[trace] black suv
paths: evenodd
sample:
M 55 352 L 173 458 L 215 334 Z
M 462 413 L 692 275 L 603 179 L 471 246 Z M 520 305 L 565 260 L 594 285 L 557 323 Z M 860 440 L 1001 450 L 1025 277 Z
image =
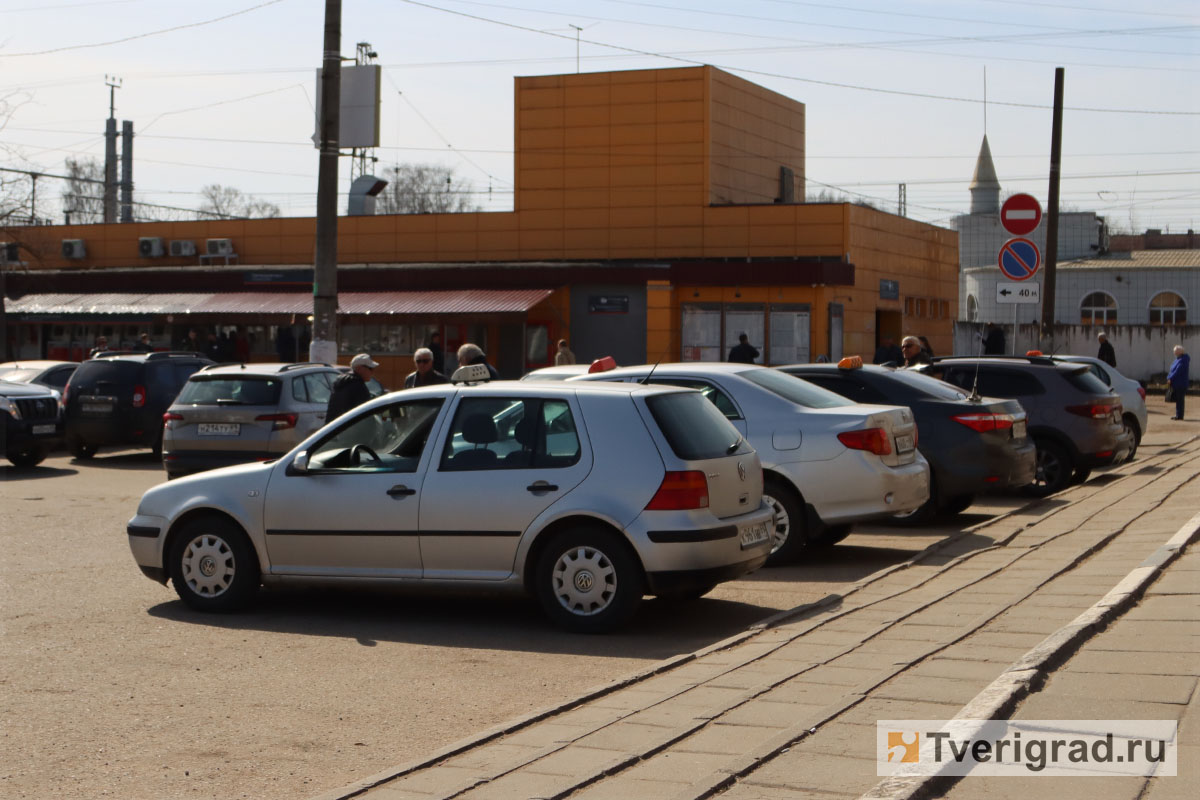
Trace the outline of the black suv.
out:
M 64 390 L 63 400 L 66 446 L 76 458 L 91 458 L 101 445 L 126 445 L 148 447 L 161 454 L 164 414 L 190 376 L 201 368 L 214 362 L 193 352 L 156 352 L 152 353 L 106 353 L 84 362 L 77 368 Z
M 41 462 L 47 454 L 61 439 L 61 429 L 59 417 L 59 399 L 57 393 L 47 387 L 39 385 L 4 381 L 0 381 L 0 412 L 5 418 L 0 426 L 0 454 L 17 467 L 32 467 Z
M 1132 449 L 1132 437 L 1122 420 L 1122 406 L 1119 396 L 1089 371 L 1089 365 L 1057 361 L 1041 356 L 936 357 L 932 363 L 918 368 L 922 372 L 983 396 L 1009 398 L 1019 400 L 1027 415 L 1028 435 L 1034 440 L 1037 450 L 1037 476 L 1031 492 L 1043 496 L 1062 490 L 1072 483 L 1085 481 L 1092 468 L 1121 463 Z

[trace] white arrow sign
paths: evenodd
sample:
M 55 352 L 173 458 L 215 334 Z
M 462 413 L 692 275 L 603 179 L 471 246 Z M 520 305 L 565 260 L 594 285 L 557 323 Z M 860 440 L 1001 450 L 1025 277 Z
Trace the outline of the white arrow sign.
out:
M 1040 302 L 1040 283 L 1035 281 L 998 281 L 996 285 L 997 292 L 996 297 L 996 303 L 1021 304 L 1035 304 Z

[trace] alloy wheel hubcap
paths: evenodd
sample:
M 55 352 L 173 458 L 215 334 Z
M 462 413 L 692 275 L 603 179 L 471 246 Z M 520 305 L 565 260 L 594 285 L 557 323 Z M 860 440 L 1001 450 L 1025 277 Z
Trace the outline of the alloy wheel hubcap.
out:
M 184 549 L 181 564 L 184 581 L 191 590 L 202 597 L 216 597 L 228 590 L 234 578 L 236 566 L 234 556 L 227 542 L 218 536 L 202 535 L 194 538 Z
M 551 577 L 553 591 L 560 605 L 572 614 L 580 616 L 590 616 L 600 613 L 610 606 L 616 596 L 617 578 L 615 565 L 604 553 L 594 547 L 578 546 L 563 553 L 556 562 Z
M 785 507 L 774 497 L 764 494 L 763 497 L 773 511 L 774 517 L 773 543 L 771 553 L 777 552 L 787 540 L 790 533 L 790 517 Z

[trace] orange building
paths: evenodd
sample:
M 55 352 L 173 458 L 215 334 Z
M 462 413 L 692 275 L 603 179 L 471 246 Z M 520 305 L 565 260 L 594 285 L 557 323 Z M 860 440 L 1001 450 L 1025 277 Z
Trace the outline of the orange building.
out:
M 479 343 L 506 377 L 551 362 L 557 338 L 566 337 L 581 361 L 612 354 L 619 363 L 722 359 L 744 331 L 769 364 L 874 352 L 879 336 L 921 333 L 941 352 L 949 351 L 957 299 L 957 233 L 853 204 L 805 204 L 805 105 L 717 69 L 702 67 L 516 78 L 515 90 L 515 196 L 513 212 L 339 217 L 339 351 L 347 356 L 366 348 L 385 364 L 384 383 L 393 387 L 411 366 L 411 352 L 437 330 L 447 350 L 468 339 Z M 253 358 L 303 357 L 316 225 L 312 217 L 37 227 L 8 231 L 3 237 L 20 245 L 21 269 L 8 271 L 9 355 L 78 356 L 101 331 L 112 341 L 130 342 L 148 328 L 158 346 L 177 346 L 189 330 L 237 329 L 251 337 Z

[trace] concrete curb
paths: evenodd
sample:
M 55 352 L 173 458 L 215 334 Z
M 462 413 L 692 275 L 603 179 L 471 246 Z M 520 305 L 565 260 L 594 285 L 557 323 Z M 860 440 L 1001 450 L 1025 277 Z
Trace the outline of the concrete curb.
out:
M 1051 634 L 1027 653 L 960 710 L 954 719 L 1006 719 L 1022 699 L 1041 686 L 1053 670 L 1077 652 L 1080 646 L 1134 605 L 1153 581 L 1200 536 L 1200 512 L 1186 522 L 1175 534 L 1140 565 L 1132 570 L 1103 597 L 1070 623 Z M 897 776 L 886 778 L 865 794 L 859 800 L 921 800 L 946 789 L 960 779 L 955 776 L 934 775 L 914 777 Z

